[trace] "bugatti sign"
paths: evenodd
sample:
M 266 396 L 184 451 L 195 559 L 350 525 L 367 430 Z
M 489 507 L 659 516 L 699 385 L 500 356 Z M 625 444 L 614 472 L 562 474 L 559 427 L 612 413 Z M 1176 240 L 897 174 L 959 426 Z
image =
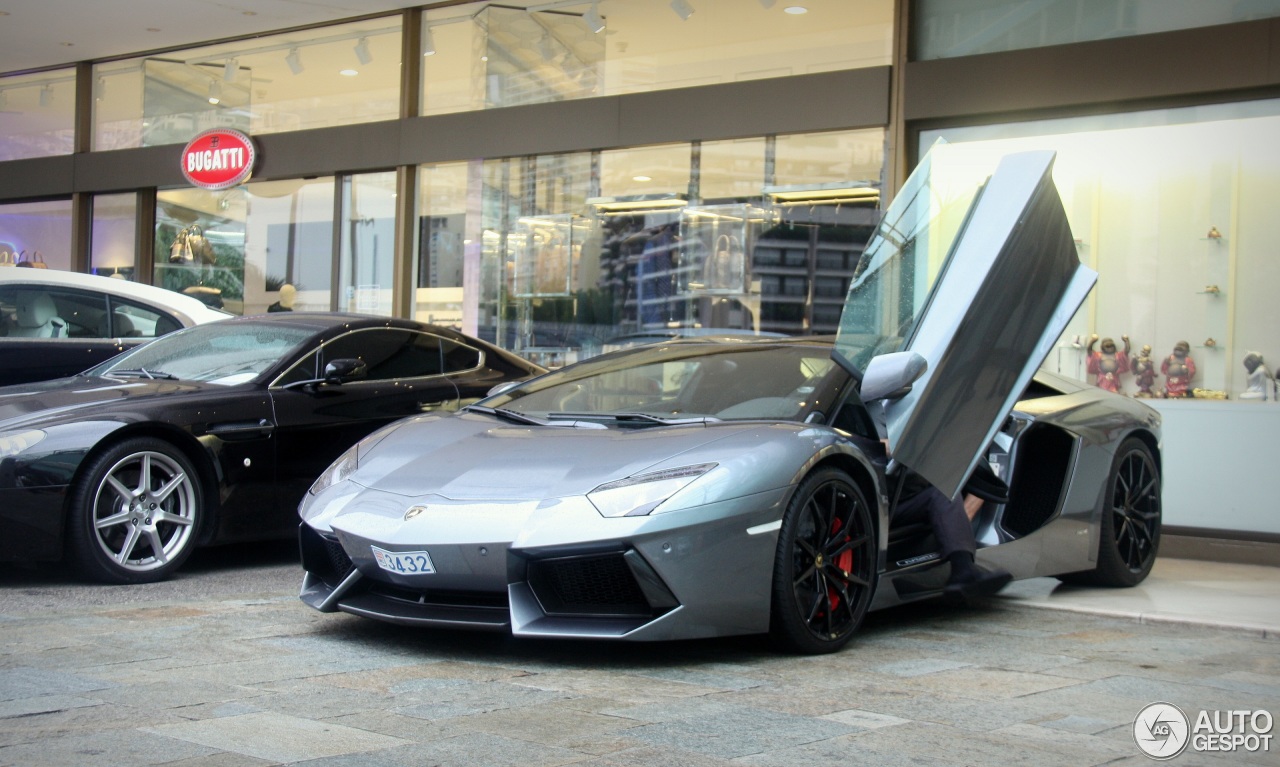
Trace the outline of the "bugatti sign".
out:
M 212 129 L 200 133 L 187 144 L 182 153 L 181 161 L 183 174 L 192 185 L 211 190 L 220 190 L 230 188 L 246 181 L 252 173 L 256 155 L 255 147 L 250 137 L 239 131 L 227 129 Z

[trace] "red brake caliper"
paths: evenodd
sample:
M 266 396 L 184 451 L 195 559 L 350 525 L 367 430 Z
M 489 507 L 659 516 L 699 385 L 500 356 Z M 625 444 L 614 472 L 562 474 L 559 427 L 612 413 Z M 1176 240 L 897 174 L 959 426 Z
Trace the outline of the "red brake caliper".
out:
M 840 571 L 846 575 L 852 571 L 853 563 L 853 549 L 845 549 L 834 559 L 833 563 Z M 840 594 L 834 588 L 828 587 L 828 596 L 830 608 L 834 613 L 839 604 Z M 833 521 L 831 536 L 835 536 L 841 531 L 842 523 L 838 519 Z M 843 541 L 847 543 L 851 538 L 846 534 Z

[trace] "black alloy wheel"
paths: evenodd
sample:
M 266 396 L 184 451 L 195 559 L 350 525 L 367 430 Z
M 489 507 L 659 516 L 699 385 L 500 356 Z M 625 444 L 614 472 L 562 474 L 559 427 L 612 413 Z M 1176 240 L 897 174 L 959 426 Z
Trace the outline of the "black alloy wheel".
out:
M 1130 587 L 1141 583 L 1151 571 L 1158 553 L 1161 529 L 1161 480 L 1158 468 L 1150 448 L 1141 439 L 1129 438 L 1122 443 L 1116 454 L 1108 481 L 1106 504 L 1102 512 L 1096 569 L 1061 577 L 1065 582 L 1110 587 Z
M 876 573 L 876 540 L 871 510 L 858 486 L 842 471 L 828 467 L 814 472 L 800 485 L 783 518 L 775 561 L 772 598 L 771 633 L 775 641 L 786 650 L 812 654 L 835 652 L 845 645 L 859 628 L 872 600 Z

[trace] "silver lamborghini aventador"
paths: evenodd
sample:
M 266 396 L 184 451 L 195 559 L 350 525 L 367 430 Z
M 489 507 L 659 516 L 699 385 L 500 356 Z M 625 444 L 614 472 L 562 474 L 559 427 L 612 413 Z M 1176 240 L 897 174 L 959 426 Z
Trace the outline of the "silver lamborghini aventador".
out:
M 951 497 L 967 489 L 988 500 L 974 521 L 979 560 L 1021 578 L 1048 575 L 1120 586 L 1141 582 L 1157 557 L 1161 519 L 1159 415 L 1142 403 L 1036 370 L 1097 277 L 1080 263 L 1051 175 L 1053 154 L 1034 152 L 1006 157 L 982 185 L 956 190 L 929 156 L 902 189 L 865 253 L 834 338 L 701 338 L 658 343 L 596 357 L 499 391 L 456 414 L 419 416 L 388 425 L 351 448 L 317 480 L 301 506 L 302 601 L 323 612 L 340 611 L 410 626 L 502 631 L 522 636 L 652 640 L 770 632 L 787 649 L 817 653 L 842 648 L 870 610 L 940 595 L 950 570 L 927 526 L 894 524 L 894 507 L 905 477 L 913 471 Z M 868 406 L 884 408 L 889 460 Z

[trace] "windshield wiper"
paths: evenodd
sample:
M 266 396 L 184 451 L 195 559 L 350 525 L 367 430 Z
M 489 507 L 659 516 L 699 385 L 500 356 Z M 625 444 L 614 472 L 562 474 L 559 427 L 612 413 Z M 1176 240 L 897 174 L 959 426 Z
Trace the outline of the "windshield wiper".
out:
M 152 379 L 179 380 L 177 376 L 160 371 L 152 371 L 148 370 L 144 367 L 140 367 L 135 369 L 113 370 L 109 372 L 109 375 L 131 376 L 140 376 Z
M 546 421 L 511 410 L 471 404 L 464 407 L 463 410 L 472 411 L 494 416 L 512 422 L 530 425 L 548 425 Z
M 702 424 L 720 422 L 721 419 L 711 416 L 704 415 L 679 418 L 668 418 L 640 412 L 622 413 L 576 413 L 562 412 L 562 413 L 548 413 L 548 419 L 574 419 L 583 420 L 587 419 L 610 420 L 617 422 L 641 422 L 665 425 L 675 425 Z

